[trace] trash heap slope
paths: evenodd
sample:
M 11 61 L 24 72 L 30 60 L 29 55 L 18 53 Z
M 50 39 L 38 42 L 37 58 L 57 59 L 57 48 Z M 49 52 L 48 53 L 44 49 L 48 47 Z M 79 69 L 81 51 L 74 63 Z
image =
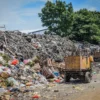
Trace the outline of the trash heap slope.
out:
M 64 56 L 66 55 L 70 55 L 73 49 L 75 49 L 74 43 L 67 38 L 63 38 L 59 36 L 55 35 L 42 35 L 36 34 L 38 35 L 34 34 L 25 34 L 18 31 L 18 32 L 11 31 L 8 31 L 4 32 L 0 32 L 0 42 L 3 43 L 1 42 L 5 41 L 4 35 L 5 33 L 7 43 L 7 47 L 12 51 L 15 53 L 21 54 L 26 58 L 30 58 L 36 55 L 42 56 L 43 58 L 48 57 L 50 57 L 56 60 L 63 60 Z

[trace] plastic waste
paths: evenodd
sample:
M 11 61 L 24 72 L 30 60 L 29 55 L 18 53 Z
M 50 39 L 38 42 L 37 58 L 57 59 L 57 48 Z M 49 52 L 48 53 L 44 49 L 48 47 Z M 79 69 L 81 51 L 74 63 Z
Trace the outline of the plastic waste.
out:
M 7 82 L 13 82 L 13 84 L 18 86 L 19 85 L 18 81 L 16 81 L 13 77 L 9 77 L 7 80 L 9 81 Z
M 25 80 L 26 78 L 27 77 L 21 76 L 20 79 Z
M 25 84 L 20 84 L 19 87 L 22 88 L 20 87 L 25 87 Z
M 54 81 L 58 83 L 62 82 L 61 81 L 60 79 L 55 79 Z
M 15 59 L 11 62 L 12 65 L 16 65 L 20 62 L 16 59 Z
M 24 64 L 27 64 L 29 61 L 28 60 L 24 60 Z
M 10 100 L 10 95 L 5 95 L 5 99 L 7 100 Z
M 46 78 L 42 75 L 40 73 L 39 78 L 39 82 L 44 84 L 48 84 L 48 82 Z
M 60 76 L 59 72 L 54 72 L 54 75 L 58 77 L 59 76 Z
M 19 92 L 21 91 L 17 88 L 14 88 L 9 91 L 11 92 Z
M 1 76 L 3 77 L 7 77 L 11 74 L 11 70 L 9 68 L 2 66 L 0 68 L 0 74 L 3 74 Z
M 96 74 L 96 72 L 93 72 L 93 74 Z
M 32 82 L 28 82 L 27 84 L 26 82 L 26 86 L 31 86 L 32 84 Z
M 0 88 L 0 96 L 6 92 L 8 91 L 3 88 Z
M 1 75 L 2 78 L 8 78 L 9 76 L 10 75 L 6 72 L 2 72 Z
M 3 71 L 3 70 L 0 66 L 0 75 Z
M 33 96 L 31 97 L 34 98 L 38 98 L 36 99 L 40 98 L 40 94 L 38 92 L 34 92 Z
M 5 61 L 1 55 L 0 57 L 0 63 L 1 61 L 3 65 L 5 62 Z

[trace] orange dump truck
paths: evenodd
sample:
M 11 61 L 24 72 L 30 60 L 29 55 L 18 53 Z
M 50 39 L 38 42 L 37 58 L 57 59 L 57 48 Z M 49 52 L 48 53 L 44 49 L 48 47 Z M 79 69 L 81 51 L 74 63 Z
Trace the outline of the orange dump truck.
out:
M 85 82 L 89 83 L 91 81 L 92 77 L 92 67 L 93 57 L 91 56 L 67 56 L 69 57 L 65 57 L 65 82 L 69 82 L 71 78 L 77 79 L 78 78 L 85 81 Z

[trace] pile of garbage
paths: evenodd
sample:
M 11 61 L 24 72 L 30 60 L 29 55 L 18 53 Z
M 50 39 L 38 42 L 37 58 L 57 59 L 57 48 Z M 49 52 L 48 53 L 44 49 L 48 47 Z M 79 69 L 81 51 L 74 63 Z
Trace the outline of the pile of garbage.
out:
M 56 84 L 62 83 L 63 81 L 64 75 L 60 73 L 60 69 L 64 68 L 64 56 L 69 55 L 70 55 L 75 48 L 75 47 L 72 41 L 71 41 L 67 38 L 62 38 L 59 36 L 53 35 L 25 34 L 18 31 L 6 31 L 4 32 L 0 31 L 0 100 L 17 100 L 18 97 L 18 100 L 25 100 L 31 98 L 30 100 L 32 100 L 36 98 L 40 98 L 40 94 L 36 92 L 35 88 L 36 89 L 40 87 L 41 87 L 48 90 L 48 89 Z M 27 95 L 23 95 L 26 93 L 29 93 L 29 95 L 27 99 Z
M 4 41 L 6 45 L 9 50 L 16 54 L 23 55 L 25 59 L 26 58 L 31 58 L 38 55 L 39 56 L 40 56 L 44 59 L 48 57 L 52 58 L 53 59 L 58 61 L 62 61 L 64 57 L 64 56 L 69 55 L 75 50 L 75 48 L 74 43 L 67 38 L 68 37 L 63 38 L 59 36 L 55 35 L 44 35 L 36 34 L 38 35 L 34 34 L 28 34 L 22 33 L 18 31 L 8 31 L 2 32 L 1 30 L 0 35 L 0 43 L 4 43 Z M 7 49 L 6 52 L 8 53 Z
M 19 100 L 20 100 L 19 98 L 24 98 L 24 93 L 31 93 L 28 98 L 38 98 L 41 96 L 35 91 L 34 90 L 35 88 L 40 87 L 40 86 L 45 88 L 49 87 L 52 82 L 53 86 L 54 84 L 58 84 L 62 82 L 63 82 L 63 76 L 62 78 L 57 67 L 55 67 L 55 62 L 49 58 L 46 59 L 41 61 L 41 57 L 37 56 L 32 57 L 34 58 L 29 59 L 25 59 L 22 57 L 20 57 L 20 59 L 16 56 L 12 56 L 12 58 L 8 55 L 4 53 L 0 53 L 0 100 L 16 100 L 17 97 L 18 99 Z M 23 95 L 19 97 L 18 97 L 19 95 Z M 26 100 L 26 98 L 22 100 Z M 16 94 L 17 93 L 19 94 Z

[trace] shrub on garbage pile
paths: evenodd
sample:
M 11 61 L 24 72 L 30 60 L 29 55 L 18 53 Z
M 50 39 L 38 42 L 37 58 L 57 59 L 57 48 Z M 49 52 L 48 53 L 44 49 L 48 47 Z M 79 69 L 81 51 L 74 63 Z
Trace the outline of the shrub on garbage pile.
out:
M 27 65 L 30 65 L 28 66 L 33 67 L 35 63 L 33 62 L 28 62 Z
M 33 58 L 32 61 L 28 62 L 27 65 L 30 65 L 28 66 L 32 67 L 36 64 L 34 63 L 39 63 L 39 59 L 41 59 L 37 56 Z
M 7 79 L 5 82 L 7 87 L 13 86 L 15 84 L 11 81 L 10 83 Z
M 0 83 L 0 87 L 4 86 L 9 87 L 14 85 L 13 82 L 9 82 L 7 79 L 0 77 L 1 82 Z
M 37 63 L 38 61 L 39 63 L 40 57 L 38 56 L 36 56 L 32 58 L 32 61 Z
M 0 56 L 2 56 L 6 63 L 10 60 L 10 57 L 6 54 L 4 54 L 0 53 Z
M 10 64 L 6 63 L 3 65 L 8 67 L 9 65 Z
M 32 61 L 35 63 L 39 63 L 39 59 L 37 58 Z

